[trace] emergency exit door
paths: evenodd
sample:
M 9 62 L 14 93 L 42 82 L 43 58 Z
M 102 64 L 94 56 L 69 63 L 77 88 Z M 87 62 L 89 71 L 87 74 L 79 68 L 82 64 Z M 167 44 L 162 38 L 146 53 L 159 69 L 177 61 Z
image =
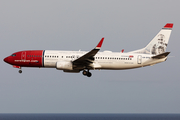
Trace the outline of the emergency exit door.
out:
M 137 59 L 137 63 L 140 64 L 142 63 L 142 56 L 140 55 L 138 55 Z

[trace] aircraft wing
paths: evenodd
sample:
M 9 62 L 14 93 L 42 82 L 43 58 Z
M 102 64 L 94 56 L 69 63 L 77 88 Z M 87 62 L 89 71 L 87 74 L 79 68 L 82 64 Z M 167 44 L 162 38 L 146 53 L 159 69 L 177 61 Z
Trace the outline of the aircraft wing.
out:
M 72 62 L 74 65 L 78 65 L 87 66 L 91 64 L 92 62 L 93 64 L 94 58 L 94 57 L 100 49 L 102 45 L 104 38 L 102 38 L 96 47 L 89 52 L 82 56 Z

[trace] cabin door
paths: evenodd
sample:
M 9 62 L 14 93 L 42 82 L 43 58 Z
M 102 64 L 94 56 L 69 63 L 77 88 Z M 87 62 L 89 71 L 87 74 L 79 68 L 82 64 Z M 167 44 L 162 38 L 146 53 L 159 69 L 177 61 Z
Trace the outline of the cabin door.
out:
M 140 64 L 142 63 L 142 56 L 140 55 L 138 55 L 137 59 L 137 63 Z
M 21 55 L 21 60 L 26 60 L 26 52 L 22 52 Z

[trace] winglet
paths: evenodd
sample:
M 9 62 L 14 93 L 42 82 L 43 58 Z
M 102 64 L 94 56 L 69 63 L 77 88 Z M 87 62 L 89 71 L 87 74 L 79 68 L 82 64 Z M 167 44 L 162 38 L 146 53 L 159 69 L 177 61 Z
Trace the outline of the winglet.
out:
M 104 40 L 104 36 L 100 41 L 96 47 L 96 49 L 100 49 Z
M 166 28 L 173 28 L 173 23 L 168 23 L 163 27 Z

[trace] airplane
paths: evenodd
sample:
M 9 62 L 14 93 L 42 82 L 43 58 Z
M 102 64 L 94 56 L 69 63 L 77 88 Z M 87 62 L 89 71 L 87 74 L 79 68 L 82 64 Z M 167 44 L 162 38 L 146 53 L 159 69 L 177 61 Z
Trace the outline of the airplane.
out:
M 91 70 L 97 70 L 101 69 L 112 70 L 118 70 L 131 69 L 149 66 L 166 61 L 167 57 L 168 56 L 170 52 L 166 52 L 166 50 L 170 36 L 173 27 L 173 23 L 167 23 L 160 31 L 150 42 L 146 47 L 137 50 L 124 53 L 124 49 L 120 52 L 115 52 L 109 51 L 99 52 L 100 49 L 104 40 L 104 38 L 102 38 L 95 48 L 88 52 L 84 51 L 68 51 L 46 50 L 28 50 L 16 52 L 9 56 L 5 58 L 4 59 L 5 62 L 9 64 L 13 65 L 14 68 L 20 68 L 19 73 L 22 73 L 21 67 L 37 67 L 42 68 L 40 67 L 51 68 L 55 68 L 58 70 L 62 70 L 65 72 L 74 73 L 78 73 L 81 71 L 84 76 L 91 77 L 92 75 L 90 71 Z

